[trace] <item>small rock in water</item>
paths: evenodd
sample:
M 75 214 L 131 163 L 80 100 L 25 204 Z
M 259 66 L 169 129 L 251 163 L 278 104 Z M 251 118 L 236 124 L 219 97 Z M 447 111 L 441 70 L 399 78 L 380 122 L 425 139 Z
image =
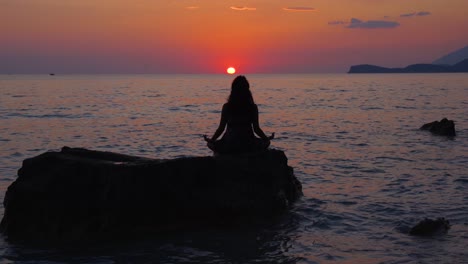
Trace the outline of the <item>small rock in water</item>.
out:
M 445 136 L 456 136 L 455 127 L 455 125 L 453 120 L 449 120 L 446 118 L 444 118 L 440 121 L 436 121 L 429 123 L 425 124 L 419 128 L 421 129 L 419 130 L 427 130 L 434 134 Z
M 409 235 L 426 236 L 441 234 L 446 233 L 450 227 L 450 225 L 449 221 L 444 218 L 438 218 L 434 220 L 426 218 L 424 220 L 420 221 L 417 225 L 410 229 Z

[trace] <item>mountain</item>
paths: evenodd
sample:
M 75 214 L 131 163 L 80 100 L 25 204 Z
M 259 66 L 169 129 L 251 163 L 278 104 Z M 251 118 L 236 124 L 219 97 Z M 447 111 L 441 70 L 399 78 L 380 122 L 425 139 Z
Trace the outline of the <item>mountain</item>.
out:
M 454 68 L 456 72 L 468 72 L 468 58 L 454 65 L 453 68 Z
M 404 68 L 387 68 L 379 66 L 371 65 L 367 64 L 350 66 L 348 73 L 445 73 L 464 72 L 468 72 L 468 58 L 463 60 L 452 66 L 448 65 L 426 64 L 416 64 L 410 65 Z
M 454 65 L 464 60 L 464 59 L 468 59 L 468 46 L 450 53 L 434 61 L 432 64 L 445 65 Z

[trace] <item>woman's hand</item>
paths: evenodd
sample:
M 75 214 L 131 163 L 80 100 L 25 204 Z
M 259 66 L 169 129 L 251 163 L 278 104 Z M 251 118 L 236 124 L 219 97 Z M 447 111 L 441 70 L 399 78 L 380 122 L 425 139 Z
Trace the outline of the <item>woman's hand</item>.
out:
M 213 140 L 205 135 L 203 135 L 204 140 L 207 142 L 213 142 Z
M 267 138 L 270 140 L 274 139 L 275 133 L 271 133 L 273 134 Z

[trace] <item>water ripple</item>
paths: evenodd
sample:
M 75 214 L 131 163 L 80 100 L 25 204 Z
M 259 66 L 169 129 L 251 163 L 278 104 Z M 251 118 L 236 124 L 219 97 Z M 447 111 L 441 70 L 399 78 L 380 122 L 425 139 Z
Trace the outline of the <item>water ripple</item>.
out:
M 466 75 L 439 75 L 250 75 L 252 92 L 259 107 L 261 126 L 266 133 L 277 132 L 271 146 L 286 151 L 290 164 L 303 185 L 304 196 L 289 213 L 258 226 L 248 228 L 234 227 L 230 230 L 203 229 L 138 240 L 89 245 L 84 248 L 28 248 L 11 245 L 0 236 L 0 253 L 7 261 L 20 263 L 49 262 L 113 263 L 117 262 L 220 263 L 462 263 L 467 259 L 468 209 L 467 179 L 468 163 L 468 129 L 464 126 L 468 121 L 466 95 L 468 80 Z M 213 133 L 217 127 L 221 108 L 229 92 L 230 77 L 213 75 L 146 75 L 110 76 L 65 76 L 52 79 L 33 76 L 14 77 L 3 82 L 0 109 L 0 199 L 4 196 L 7 187 L 15 178 L 22 161 L 26 158 L 67 145 L 155 158 L 168 158 L 212 155 L 200 135 Z M 408 236 L 408 229 L 425 217 L 446 217 L 454 225 L 448 234 L 440 238 L 421 239 Z M 443 118 L 455 119 L 458 135 L 453 139 L 435 136 L 418 129 L 422 124 Z M 0 215 L 4 212 L 0 204 Z

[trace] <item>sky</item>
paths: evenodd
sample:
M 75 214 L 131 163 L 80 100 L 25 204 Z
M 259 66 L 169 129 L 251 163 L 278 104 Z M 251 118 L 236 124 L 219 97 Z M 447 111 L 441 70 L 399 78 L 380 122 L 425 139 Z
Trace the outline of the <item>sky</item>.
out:
M 352 64 L 373 64 L 389 67 L 400 67 L 416 63 L 429 63 L 448 53 L 468 45 L 468 0 L 249 0 L 46 0 L 0 0 L 0 74 L 31 73 L 224 73 L 229 66 L 235 67 L 238 73 L 335 73 L 346 72 Z

